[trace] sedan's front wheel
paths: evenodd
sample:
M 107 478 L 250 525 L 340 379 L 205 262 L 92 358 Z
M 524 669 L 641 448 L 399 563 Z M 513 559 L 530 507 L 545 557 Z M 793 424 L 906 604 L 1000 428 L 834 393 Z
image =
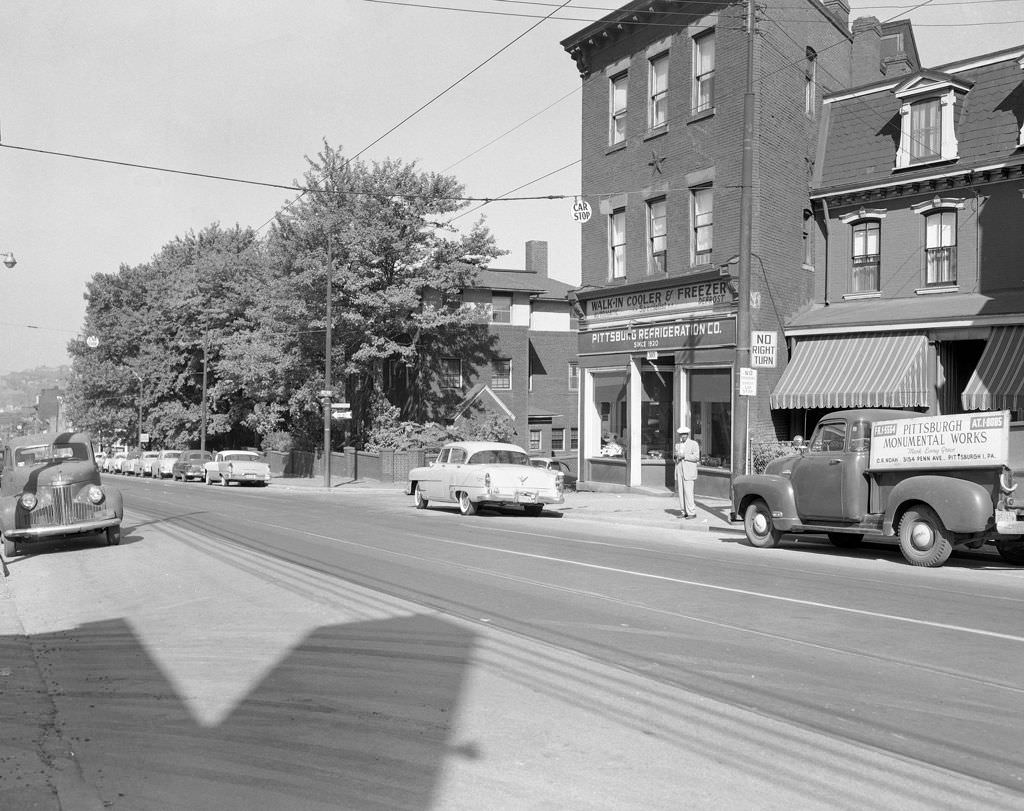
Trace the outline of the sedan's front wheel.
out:
M 206 485 L 212 485 L 213 483 L 212 477 L 209 471 L 207 471 L 204 476 L 204 481 Z
M 458 495 L 458 501 L 460 513 L 465 516 L 475 515 L 478 511 L 478 505 L 472 502 L 467 492 L 460 492 Z

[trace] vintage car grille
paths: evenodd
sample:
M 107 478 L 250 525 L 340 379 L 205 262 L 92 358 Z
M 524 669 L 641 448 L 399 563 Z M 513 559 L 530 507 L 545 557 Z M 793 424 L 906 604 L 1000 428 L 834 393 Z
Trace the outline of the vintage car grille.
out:
M 27 511 L 19 506 L 17 525 L 24 528 L 71 525 L 90 520 L 104 507 L 85 502 L 75 501 L 73 485 L 55 485 L 44 488 L 37 494 L 40 503 L 33 511 Z M 48 492 L 50 496 L 49 504 L 45 496 Z

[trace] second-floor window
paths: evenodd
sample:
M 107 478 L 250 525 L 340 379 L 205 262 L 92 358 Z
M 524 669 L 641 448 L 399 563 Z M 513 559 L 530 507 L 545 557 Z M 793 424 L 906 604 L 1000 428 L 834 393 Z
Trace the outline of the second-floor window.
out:
M 442 358 L 440 362 L 440 384 L 442 388 L 454 389 L 458 389 L 462 387 L 462 367 L 460 359 L 450 358 Z
M 626 125 L 628 76 L 625 72 L 610 79 L 609 88 L 609 145 L 612 146 L 624 142 L 626 138 Z
M 707 186 L 692 189 L 693 257 L 693 265 L 706 264 L 710 262 L 713 242 L 713 190 L 711 186 Z
M 570 450 L 577 450 L 579 447 L 579 429 L 574 427 L 570 429 Z
M 957 257 L 956 253 L 957 219 L 956 211 L 944 210 L 926 216 L 926 266 L 925 277 L 926 285 L 939 286 L 957 284 Z
M 511 367 L 511 359 L 499 359 L 494 361 L 492 365 L 491 386 L 494 389 L 503 389 L 507 390 L 512 388 Z
M 491 321 L 498 323 L 511 323 L 512 294 L 494 293 L 492 296 Z
M 880 223 L 874 220 L 855 223 L 852 230 L 852 293 L 870 292 L 880 291 Z
M 714 102 L 715 32 L 708 32 L 694 39 L 693 60 L 693 76 L 692 99 L 691 105 L 693 114 L 697 114 L 712 110 Z
M 649 273 L 666 273 L 667 233 L 667 204 L 665 199 L 649 201 L 647 206 L 648 212 L 647 224 L 648 246 L 648 253 L 647 260 Z
M 626 274 L 625 233 L 625 209 L 620 209 L 613 212 L 609 217 L 609 266 L 611 278 L 625 278 Z
M 648 128 L 653 129 L 667 124 L 668 69 L 668 54 L 664 53 L 650 60 L 649 65 L 649 77 Z
M 551 450 L 565 451 L 565 428 L 552 428 L 551 435 Z
M 568 389 L 571 391 L 578 391 L 580 378 L 579 373 L 579 364 L 575 361 L 570 361 L 568 364 Z
M 543 450 L 542 443 L 542 431 L 539 429 L 529 429 L 529 451 L 534 452 Z

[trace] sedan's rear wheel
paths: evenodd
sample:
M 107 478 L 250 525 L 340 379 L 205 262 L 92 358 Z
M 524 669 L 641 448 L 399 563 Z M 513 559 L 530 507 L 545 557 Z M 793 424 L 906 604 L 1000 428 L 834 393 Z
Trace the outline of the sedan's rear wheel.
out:
M 4 544 L 4 554 L 5 558 L 11 558 L 17 556 L 18 552 L 18 548 L 16 542 L 13 540 L 5 537 L 3 542 Z
M 478 505 L 472 502 L 467 492 L 460 492 L 458 495 L 458 501 L 460 513 L 465 516 L 475 515 L 478 511 Z
M 228 487 L 229 483 L 228 477 L 221 473 L 219 482 L 222 487 Z
M 426 509 L 428 505 L 428 499 L 424 496 L 420 485 L 417 483 L 414 490 L 414 501 L 417 509 Z

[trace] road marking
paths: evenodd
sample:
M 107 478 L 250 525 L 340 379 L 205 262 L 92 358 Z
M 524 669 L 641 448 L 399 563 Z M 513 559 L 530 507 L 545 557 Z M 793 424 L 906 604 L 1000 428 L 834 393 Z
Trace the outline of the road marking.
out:
M 879 612 L 755 591 L 672 577 L 634 570 L 606 566 L 516 550 L 501 549 L 433 536 L 418 534 L 416 536 L 430 541 L 548 562 L 559 563 L 594 570 L 729 593 L 874 618 L 1020 643 L 1024 643 L 1024 637 L 1015 635 Z M 317 538 L 412 559 L 429 560 L 420 556 L 384 549 L 372 545 L 286 526 L 268 524 L 268 526 L 287 531 L 297 532 Z

